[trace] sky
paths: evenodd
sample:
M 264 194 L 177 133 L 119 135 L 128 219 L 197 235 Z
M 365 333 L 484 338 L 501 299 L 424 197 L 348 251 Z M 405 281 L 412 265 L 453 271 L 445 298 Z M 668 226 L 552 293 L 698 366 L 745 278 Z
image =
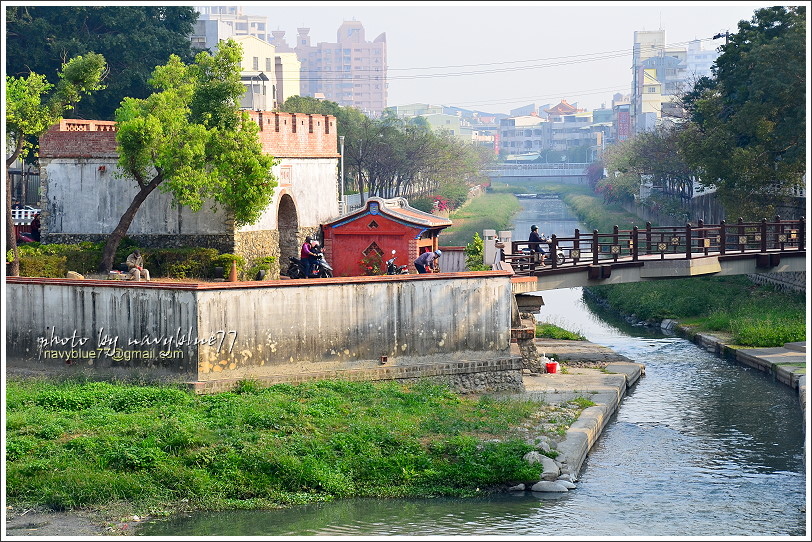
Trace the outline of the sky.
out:
M 725 38 L 711 39 L 716 33 L 737 32 L 739 20 L 749 20 L 756 9 L 770 5 L 765 2 L 556 2 L 354 2 L 341 0 L 330 2 L 230 2 L 243 7 L 243 13 L 268 16 L 269 30 L 284 30 L 287 43 L 294 47 L 299 26 L 310 28 L 311 44 L 337 41 L 336 32 L 343 21 L 357 20 L 364 26 L 367 42 L 386 33 L 389 88 L 387 106 L 426 103 L 501 113 L 533 103 L 555 105 L 562 99 L 586 109 L 610 106 L 614 93 L 630 93 L 632 53 L 635 31 L 665 29 L 666 43 L 687 45 L 688 40 L 699 39 L 706 50 L 720 46 Z M 225 5 L 223 1 L 194 5 Z

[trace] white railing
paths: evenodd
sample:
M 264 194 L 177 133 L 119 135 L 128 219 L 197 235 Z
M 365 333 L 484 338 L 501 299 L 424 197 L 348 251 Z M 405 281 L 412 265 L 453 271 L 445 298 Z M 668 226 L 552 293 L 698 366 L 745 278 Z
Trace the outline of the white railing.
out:
M 35 215 L 41 211 L 37 209 L 12 209 L 12 215 L 13 221 L 15 225 L 30 225 Z

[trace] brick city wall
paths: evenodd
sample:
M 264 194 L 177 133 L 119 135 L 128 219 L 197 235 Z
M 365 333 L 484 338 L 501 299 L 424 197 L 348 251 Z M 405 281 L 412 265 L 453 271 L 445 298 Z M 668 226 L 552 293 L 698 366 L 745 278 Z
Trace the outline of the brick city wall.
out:
M 336 118 L 332 116 L 313 114 L 280 113 L 264 111 L 249 111 L 250 117 L 260 125 L 259 139 L 265 153 L 280 157 L 338 158 Z M 40 157 L 59 158 L 117 156 L 115 135 L 116 131 L 116 122 L 106 121 L 75 119 L 63 119 L 52 127 L 42 136 L 40 144 Z
M 282 113 L 263 111 L 249 111 L 250 117 L 260 125 L 259 137 L 264 151 L 274 156 L 285 157 L 333 158 L 339 156 L 337 149 L 337 136 L 336 119 L 332 116 L 313 114 Z
M 116 142 L 116 123 L 112 121 L 98 121 L 75 119 L 62 119 L 59 123 L 50 127 L 40 139 L 39 157 L 44 158 L 84 158 L 117 157 Z

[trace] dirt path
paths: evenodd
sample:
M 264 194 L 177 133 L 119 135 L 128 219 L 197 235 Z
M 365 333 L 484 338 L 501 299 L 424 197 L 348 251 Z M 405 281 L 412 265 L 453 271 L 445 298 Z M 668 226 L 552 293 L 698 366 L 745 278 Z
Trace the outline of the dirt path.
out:
M 119 536 L 131 534 L 132 527 L 139 522 L 140 518 L 127 522 L 118 522 L 108 521 L 99 514 L 91 511 L 78 510 L 67 512 L 58 512 L 35 509 L 20 509 L 8 506 L 5 511 L 4 524 L 4 540 L 10 537 L 41 536 L 50 538 L 63 537 Z

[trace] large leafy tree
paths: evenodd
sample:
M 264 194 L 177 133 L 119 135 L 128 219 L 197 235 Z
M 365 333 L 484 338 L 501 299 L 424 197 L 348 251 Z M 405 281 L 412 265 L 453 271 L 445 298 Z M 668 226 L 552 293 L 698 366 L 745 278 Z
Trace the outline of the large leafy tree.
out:
M 408 122 L 394 116 L 385 116 L 379 119 L 369 118 L 355 108 L 341 106 L 334 102 L 306 97 L 294 96 L 285 101 L 279 110 L 294 113 L 327 114 L 336 116 L 339 136 L 345 136 L 345 176 L 354 178 L 357 191 L 383 197 L 445 195 L 456 203 L 467 196 L 469 180 L 473 182 L 488 157 L 479 148 L 461 142 L 449 133 L 433 132 L 427 122 L 419 117 Z
M 148 80 L 154 67 L 166 63 L 171 54 L 176 54 L 185 62 L 191 62 L 194 55 L 189 37 L 199 14 L 190 6 L 41 6 L 6 6 L 6 74 L 21 77 L 30 72 L 41 73 L 50 81 L 56 80 L 56 75 L 65 59 L 93 51 L 102 55 L 107 59 L 110 75 L 106 92 L 89 96 L 73 114 L 80 118 L 112 120 L 117 107 L 125 97 L 145 98 L 152 92 Z
M 173 55 L 167 64 L 156 67 L 150 82 L 158 90 L 145 99 L 126 98 L 116 112 L 119 165 L 124 178 L 137 184 L 138 191 L 105 244 L 100 269 L 108 272 L 112 267 L 115 251 L 126 234 L 140 206 L 155 189 L 171 194 L 175 203 L 199 211 L 207 201 L 232 213 L 236 225 L 255 223 L 270 203 L 276 183 L 270 171 L 275 159 L 263 154 L 258 138 L 259 126 L 237 107 L 244 88 L 240 82 L 241 45 L 231 40 L 220 43 L 216 55 L 200 52 L 189 66 Z
M 104 87 L 102 83 L 106 69 L 105 59 L 102 55 L 94 53 L 74 57 L 65 63 L 57 74 L 58 81 L 56 85 L 49 83 L 45 75 L 30 73 L 24 77 L 6 76 L 6 139 L 11 151 L 6 158 L 6 205 L 7 249 L 14 253 L 8 274 L 16 277 L 19 273 L 19 260 L 11 208 L 12 192 L 12 183 L 8 172 L 11 165 L 19 158 L 24 158 L 35 149 L 32 139 L 38 138 L 52 125 L 59 121 L 67 110 L 73 109 L 81 99 Z
M 802 6 L 782 7 L 758 9 L 750 21 L 740 21 L 737 33 L 730 36 L 715 64 L 713 78 L 703 78 L 683 99 L 690 117 L 680 137 L 680 146 L 689 164 L 697 169 L 703 184 L 715 186 L 728 215 L 756 219 L 774 214 L 775 206 L 802 186 L 806 151 L 806 105 L 809 98 L 806 94 L 806 8 Z

